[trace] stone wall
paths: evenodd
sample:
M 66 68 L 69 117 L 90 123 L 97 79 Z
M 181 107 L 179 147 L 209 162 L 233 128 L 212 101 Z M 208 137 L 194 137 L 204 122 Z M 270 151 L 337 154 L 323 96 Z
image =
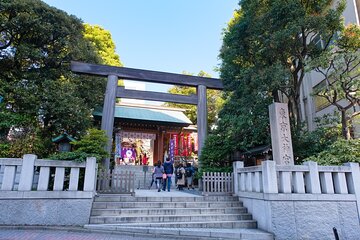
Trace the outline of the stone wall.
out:
M 92 198 L 88 199 L 15 199 L 0 199 L 0 225 L 38 225 L 67 226 L 81 226 L 88 224 L 92 203 Z
M 335 239 L 333 229 L 336 228 L 340 238 L 349 240 L 360 239 L 360 172 L 359 163 L 348 163 L 343 166 L 319 166 L 314 162 L 307 162 L 302 165 L 285 166 L 281 165 L 276 165 L 274 161 L 264 161 L 261 166 L 250 167 L 244 168 L 241 162 L 234 162 L 234 192 L 244 204 L 257 222 L 259 228 L 274 234 L 276 239 Z
M 356 201 L 333 201 L 329 200 L 325 201 L 269 201 L 245 197 L 241 197 L 241 200 L 258 223 L 259 228 L 274 234 L 276 239 L 325 239 L 334 239 L 333 226 L 337 229 L 340 239 L 360 239 L 360 229 Z

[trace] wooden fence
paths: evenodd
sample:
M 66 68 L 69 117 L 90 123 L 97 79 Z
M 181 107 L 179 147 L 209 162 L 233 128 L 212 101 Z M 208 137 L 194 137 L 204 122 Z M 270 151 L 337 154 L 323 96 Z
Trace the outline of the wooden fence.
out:
M 114 193 L 129 194 L 134 195 L 135 193 L 135 176 L 134 172 L 130 171 L 126 171 L 102 170 L 104 171 L 99 171 L 97 181 L 97 192 L 102 193 Z
M 203 187 L 203 191 L 202 194 L 207 196 L 208 195 L 233 194 L 233 173 L 215 172 L 204 172 L 202 178 Z

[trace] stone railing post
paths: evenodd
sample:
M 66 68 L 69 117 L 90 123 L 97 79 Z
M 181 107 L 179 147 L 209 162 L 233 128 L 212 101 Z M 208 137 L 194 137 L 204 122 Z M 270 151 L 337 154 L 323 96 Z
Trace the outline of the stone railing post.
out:
M 278 193 L 278 187 L 276 169 L 276 163 L 273 161 L 263 161 L 262 164 L 262 174 L 263 188 L 263 192 L 266 193 Z
M 305 178 L 306 180 L 306 186 L 308 192 L 309 190 L 309 193 L 316 194 L 321 194 L 320 180 L 319 177 L 318 165 L 317 163 L 312 161 L 307 161 L 309 162 L 304 162 L 304 165 L 307 165 L 309 168 L 309 174 L 307 174 Z
M 95 182 L 94 184 L 96 177 L 96 158 L 94 157 L 88 157 L 86 160 L 85 176 L 84 183 L 84 191 L 94 191 L 95 189 Z
M 357 206 L 359 218 L 360 220 L 360 172 L 359 163 L 346 163 L 343 165 L 348 166 L 349 166 L 351 170 L 351 174 L 347 174 L 348 189 L 350 194 L 355 194 L 357 203 Z
M 23 156 L 23 159 L 21 171 L 20 178 L 19 182 L 18 191 L 31 191 L 32 185 L 33 184 L 34 170 L 35 161 L 37 158 L 37 156 L 32 154 L 27 154 Z
M 244 163 L 241 161 L 234 161 L 233 164 L 233 170 L 234 192 L 235 195 L 238 195 L 239 191 L 239 179 L 240 181 L 239 174 L 237 173 L 238 169 L 239 169 L 244 167 Z

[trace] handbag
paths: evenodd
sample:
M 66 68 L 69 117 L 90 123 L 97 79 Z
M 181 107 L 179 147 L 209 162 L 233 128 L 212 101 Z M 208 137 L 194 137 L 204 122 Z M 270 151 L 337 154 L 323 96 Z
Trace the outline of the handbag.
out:
M 167 175 L 164 173 L 163 172 L 162 178 L 165 179 L 167 178 Z

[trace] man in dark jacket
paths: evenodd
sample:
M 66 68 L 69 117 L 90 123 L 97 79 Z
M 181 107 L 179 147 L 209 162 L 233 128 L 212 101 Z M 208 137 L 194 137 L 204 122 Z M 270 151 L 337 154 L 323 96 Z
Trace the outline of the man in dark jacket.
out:
M 169 160 L 171 159 L 167 158 L 165 162 L 163 163 L 164 171 L 167 177 L 164 181 L 163 187 L 163 191 L 165 191 L 166 185 L 167 187 L 168 192 L 170 192 L 171 182 L 171 178 L 173 174 L 174 170 L 173 163 L 174 162 Z

